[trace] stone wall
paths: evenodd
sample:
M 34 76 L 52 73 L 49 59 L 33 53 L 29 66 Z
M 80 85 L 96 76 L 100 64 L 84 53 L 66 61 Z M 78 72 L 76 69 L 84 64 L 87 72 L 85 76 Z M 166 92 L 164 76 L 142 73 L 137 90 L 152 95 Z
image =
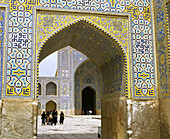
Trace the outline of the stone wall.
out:
M 109 95 L 104 95 L 102 99 L 102 139 L 124 139 L 128 138 L 135 139 L 168 139 L 169 125 L 170 118 L 166 116 L 168 116 L 169 112 L 168 108 L 170 104 L 168 106 L 168 101 L 163 103 L 167 106 L 165 107 L 164 108 L 163 117 L 162 121 L 164 122 L 162 129 L 165 132 L 164 135 L 161 135 L 164 132 L 160 133 L 160 127 L 159 108 L 159 101 L 157 100 L 137 101 L 130 101 L 130 108 L 126 107 L 129 105 L 126 101 L 127 101 L 125 97 L 115 98 L 113 98 Z M 132 114 L 129 114 L 130 118 L 128 116 L 129 111 Z
M 102 139 L 123 139 L 127 138 L 127 133 L 126 128 L 127 122 L 126 117 L 126 103 L 125 90 L 126 82 L 125 75 L 124 60 L 122 56 L 118 53 L 115 57 L 111 59 L 107 62 L 101 67 L 103 86 L 102 101 L 101 105 L 102 109 L 101 111 L 102 115 Z
M 108 96 L 107 97 L 107 98 L 102 99 L 102 139 L 125 139 L 127 135 L 126 128 L 126 99 L 125 97 L 117 98 L 112 98 Z
M 160 127 L 161 135 L 161 139 L 169 139 L 170 137 L 170 98 L 166 98 L 166 99 L 163 98 L 159 100 L 160 106 Z
M 145 101 L 132 101 L 132 121 L 131 125 L 132 131 L 132 139 L 160 139 L 160 128 L 159 111 L 159 104 L 158 100 L 147 100 Z
M 4 139 L 27 139 L 36 138 L 37 126 L 37 103 L 32 101 L 27 101 L 21 100 L 23 101 L 15 100 L 13 99 L 12 101 L 8 100 L 3 100 L 2 117 L 2 121 L 1 138 Z

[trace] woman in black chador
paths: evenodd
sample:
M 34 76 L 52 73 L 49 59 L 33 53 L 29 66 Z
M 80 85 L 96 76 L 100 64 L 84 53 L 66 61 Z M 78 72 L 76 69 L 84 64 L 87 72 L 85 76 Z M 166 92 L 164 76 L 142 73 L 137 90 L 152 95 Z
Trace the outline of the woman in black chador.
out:
M 43 110 L 42 116 L 41 114 L 42 124 L 46 125 L 45 124 L 46 116 L 45 117 L 45 112 Z
M 63 124 L 64 119 L 64 115 L 63 111 L 61 111 L 60 116 L 60 124 Z
M 55 109 L 53 117 L 53 122 L 55 126 L 57 122 L 57 116 L 58 114 L 56 110 Z

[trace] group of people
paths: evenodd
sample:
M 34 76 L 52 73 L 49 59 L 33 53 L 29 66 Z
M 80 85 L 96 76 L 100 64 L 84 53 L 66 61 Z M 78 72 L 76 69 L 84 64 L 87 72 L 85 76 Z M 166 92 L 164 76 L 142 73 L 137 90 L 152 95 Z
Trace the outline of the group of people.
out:
M 47 123 L 47 125 L 54 125 L 52 124 L 56 125 L 57 122 L 58 124 L 58 112 L 55 110 L 51 111 L 47 111 L 47 112 L 46 114 L 44 110 L 41 116 L 42 122 L 42 124 L 46 125 L 44 124 Z M 64 115 L 63 111 L 61 111 L 60 116 L 59 123 L 62 124 L 63 124 L 64 120 Z

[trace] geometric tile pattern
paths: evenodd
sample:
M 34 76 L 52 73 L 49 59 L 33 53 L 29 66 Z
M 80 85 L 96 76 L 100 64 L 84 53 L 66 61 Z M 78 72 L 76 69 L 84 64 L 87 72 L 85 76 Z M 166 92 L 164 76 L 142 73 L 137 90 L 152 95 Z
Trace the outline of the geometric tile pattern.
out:
M 60 85 L 61 83 L 61 96 L 68 96 L 69 94 L 69 81 L 67 80 L 61 80 Z
M 155 0 L 155 9 L 156 31 L 157 37 L 156 35 L 157 52 L 157 56 L 158 76 L 158 89 L 160 98 L 165 98 L 170 97 L 170 59 L 170 36 L 169 32 L 170 18 L 170 2 L 167 1 L 169 0 Z
M 151 78 L 146 80 L 143 78 L 142 80 L 138 78 L 135 78 L 134 84 L 133 98 L 154 98 L 156 97 L 155 84 L 155 77 L 154 73 L 155 69 L 153 61 L 153 42 L 151 18 L 150 1 L 136 0 L 136 1 L 108 0 L 79 0 L 61 1 L 57 2 L 57 3 L 52 0 L 47 0 L 45 1 L 41 0 L 40 3 L 43 7 L 47 7 L 68 8 L 73 9 L 90 10 L 101 11 L 122 12 L 131 13 L 132 19 L 131 23 L 132 25 L 132 30 L 133 60 L 133 65 L 134 78 L 136 74 L 145 72 L 145 73 L 147 77 L 150 73 L 151 74 Z M 145 57 L 145 61 L 140 60 L 143 57 Z M 137 57 L 136 58 L 136 54 L 140 55 L 142 56 Z M 151 67 L 149 71 L 148 72 L 147 67 Z M 141 69 L 139 70 L 135 70 L 139 68 Z
M 32 45 L 32 37 L 33 33 L 32 26 L 32 20 L 33 6 L 48 7 L 57 8 L 74 9 L 85 10 L 100 11 L 104 11 L 124 13 L 131 13 L 131 21 L 132 29 L 131 27 L 132 35 L 132 48 L 131 50 L 133 55 L 132 68 L 134 80 L 133 98 L 156 98 L 155 75 L 154 57 L 153 36 L 151 12 L 151 2 L 149 1 L 137 0 L 133 1 L 111 0 L 58 0 L 60 1 L 52 0 L 2 0 L 0 3 L 6 4 L 10 4 L 9 21 L 8 48 L 7 71 L 6 95 L 9 96 L 17 95 L 18 96 L 28 96 L 33 97 L 33 94 L 30 94 L 31 80 L 31 71 L 34 67 L 31 67 L 31 61 L 34 62 L 31 58 L 31 54 L 33 50 L 31 49 Z M 14 57 L 19 53 L 23 55 L 22 60 Z
M 32 5 L 32 1 L 14 0 L 12 0 L 10 4 L 9 23 L 9 28 L 8 37 L 9 35 L 8 42 L 8 52 L 7 73 L 6 90 L 5 95 L 7 96 L 11 96 L 32 97 L 31 94 L 31 87 L 30 89 L 31 83 L 31 60 L 32 54 L 31 56 L 32 50 L 31 51 L 32 43 Z
M 2 85 L 2 75 L 3 71 L 2 73 L 3 69 L 2 71 L 3 67 L 3 61 L 4 47 L 4 37 L 5 23 L 5 11 L 0 9 L 0 101 L 1 99 Z

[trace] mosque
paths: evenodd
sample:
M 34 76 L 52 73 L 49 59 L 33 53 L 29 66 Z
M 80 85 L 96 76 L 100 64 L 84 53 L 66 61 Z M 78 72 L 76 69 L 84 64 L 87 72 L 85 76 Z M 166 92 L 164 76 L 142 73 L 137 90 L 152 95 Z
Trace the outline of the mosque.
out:
M 57 52 L 57 68 L 56 72 L 55 77 L 39 77 L 38 89 L 39 93 L 38 100 L 39 107 L 38 113 L 41 114 L 43 110 L 44 111 L 51 111 L 55 109 L 56 110 L 57 110 L 59 114 L 61 110 L 64 112 L 66 116 L 77 115 L 86 115 L 90 113 L 87 113 L 91 110 L 93 115 L 97 115 L 101 114 L 101 110 L 100 95 L 101 89 L 100 84 L 101 86 L 100 72 L 94 62 L 87 57 L 82 53 L 68 46 L 68 47 L 62 49 L 58 51 Z
M 170 0 L 0 0 L 0 138 L 5 139 L 17 138 L 18 139 L 33 139 L 37 138 L 37 121 L 38 113 L 55 108 L 59 111 L 63 110 L 68 115 L 86 115 L 90 109 L 93 114 L 101 114 L 102 132 L 102 139 L 170 139 L 170 33 Z M 58 50 L 58 66 L 55 77 L 51 78 L 39 77 L 39 66 L 43 59 Z

